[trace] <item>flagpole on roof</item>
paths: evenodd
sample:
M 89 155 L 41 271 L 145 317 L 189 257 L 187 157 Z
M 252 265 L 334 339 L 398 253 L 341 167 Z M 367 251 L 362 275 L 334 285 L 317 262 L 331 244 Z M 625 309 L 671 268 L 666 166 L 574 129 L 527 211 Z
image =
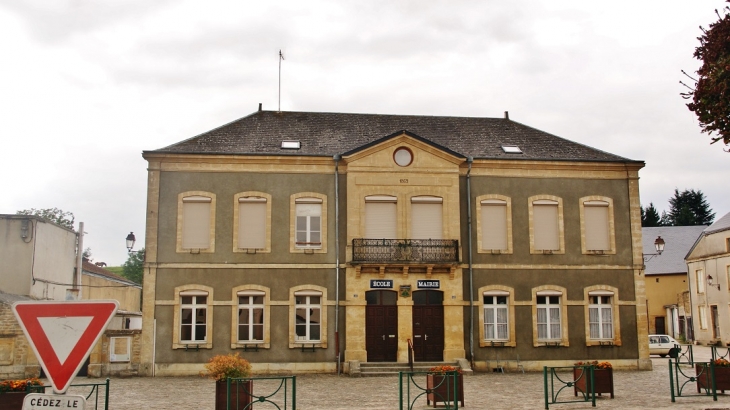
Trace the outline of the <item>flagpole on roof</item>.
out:
M 281 112 L 281 61 L 285 59 L 282 53 L 281 48 L 279 51 L 279 79 L 278 100 L 278 112 Z

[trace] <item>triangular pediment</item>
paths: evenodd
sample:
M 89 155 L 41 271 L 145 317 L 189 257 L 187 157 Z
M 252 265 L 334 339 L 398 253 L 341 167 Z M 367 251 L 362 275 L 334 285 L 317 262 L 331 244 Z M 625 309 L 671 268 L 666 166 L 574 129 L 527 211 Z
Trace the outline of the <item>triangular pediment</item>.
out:
M 455 170 L 467 160 L 464 156 L 407 131 L 400 131 L 370 143 L 344 154 L 342 158 L 347 164 L 349 170 L 365 169 L 378 170 L 409 171 L 447 169 Z

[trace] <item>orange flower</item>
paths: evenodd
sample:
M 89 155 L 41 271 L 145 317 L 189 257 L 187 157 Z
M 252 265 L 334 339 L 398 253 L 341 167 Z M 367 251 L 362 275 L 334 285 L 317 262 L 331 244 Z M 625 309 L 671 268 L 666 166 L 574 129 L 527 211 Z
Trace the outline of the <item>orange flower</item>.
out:
M 23 392 L 27 391 L 30 386 L 43 386 L 42 382 L 37 378 L 31 378 L 23 380 L 10 380 L 0 381 L 0 392 Z
M 436 374 L 440 374 L 442 375 L 447 373 L 456 371 L 458 374 L 462 374 L 462 373 L 461 369 L 454 366 L 446 365 L 439 365 L 441 366 L 436 366 L 429 369 L 429 373 Z
M 240 357 L 238 353 L 233 354 L 223 355 L 217 355 L 213 357 L 204 365 L 207 372 L 201 373 L 201 376 L 208 377 L 217 381 L 223 381 L 229 378 L 245 378 L 250 376 L 251 372 L 251 366 L 248 361 Z

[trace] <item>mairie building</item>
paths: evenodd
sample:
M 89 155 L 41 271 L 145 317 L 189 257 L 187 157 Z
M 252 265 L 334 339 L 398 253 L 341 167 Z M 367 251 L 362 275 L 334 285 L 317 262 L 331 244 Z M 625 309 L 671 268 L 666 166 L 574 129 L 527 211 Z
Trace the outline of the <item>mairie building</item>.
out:
M 240 352 L 261 373 L 347 372 L 367 362 L 408 362 L 410 352 L 416 362 L 452 362 L 463 358 L 477 370 L 489 370 L 495 361 L 517 362 L 530 371 L 547 366 L 570 365 L 579 360 L 609 360 L 615 368 L 649 369 L 638 175 L 644 163 L 578 144 L 505 118 L 486 118 L 263 111 L 260 107 L 255 113 L 172 145 L 142 153 L 148 164 L 148 179 L 141 374 L 163 376 L 197 374 L 212 355 Z

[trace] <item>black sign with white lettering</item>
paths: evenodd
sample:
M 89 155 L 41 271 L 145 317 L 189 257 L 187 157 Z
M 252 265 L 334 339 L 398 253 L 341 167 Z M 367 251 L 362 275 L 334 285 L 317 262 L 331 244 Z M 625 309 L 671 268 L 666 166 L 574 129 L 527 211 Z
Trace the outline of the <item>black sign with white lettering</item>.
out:
M 393 280 L 370 280 L 370 287 L 374 289 L 392 289 L 393 287 Z
M 438 280 L 418 280 L 417 283 L 417 288 L 420 289 L 439 289 L 440 287 L 440 281 Z

